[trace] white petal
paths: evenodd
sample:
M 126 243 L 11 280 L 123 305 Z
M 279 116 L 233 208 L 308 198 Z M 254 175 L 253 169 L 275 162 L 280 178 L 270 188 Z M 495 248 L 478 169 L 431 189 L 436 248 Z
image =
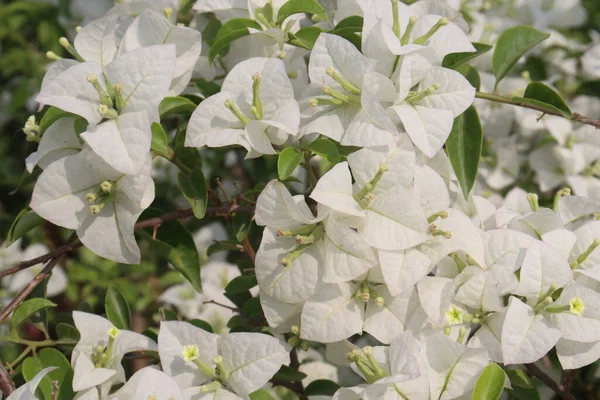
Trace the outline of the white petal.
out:
M 536 315 L 533 309 L 515 297 L 511 297 L 501 335 L 502 349 L 505 364 L 530 363 L 536 361 L 545 355 L 557 342 L 561 335 L 560 331 L 551 325 L 540 315 Z
M 277 372 L 282 365 L 290 363 L 289 354 L 291 347 L 284 342 L 269 335 L 257 333 L 231 333 L 218 339 L 219 354 L 223 357 L 223 364 L 229 375 L 227 382 L 238 394 L 244 397 L 265 385 L 270 378 Z
M 119 45 L 116 30 L 119 19 L 115 16 L 105 16 L 105 17 L 95 20 L 86 25 L 76 36 L 74 42 L 74 47 L 82 58 L 87 61 L 94 61 L 104 66 L 113 61 L 117 53 L 117 49 Z
M 351 177 L 347 162 L 343 162 L 334 166 L 333 168 L 320 178 L 310 196 L 314 200 L 344 214 L 359 216 L 364 216 L 364 211 L 352 196 L 352 186 Z
M 361 332 L 365 310 L 364 304 L 355 298 L 356 286 L 350 283 L 341 284 L 323 284 L 310 300 L 305 303 L 301 318 L 301 338 L 326 343 L 336 342 Z

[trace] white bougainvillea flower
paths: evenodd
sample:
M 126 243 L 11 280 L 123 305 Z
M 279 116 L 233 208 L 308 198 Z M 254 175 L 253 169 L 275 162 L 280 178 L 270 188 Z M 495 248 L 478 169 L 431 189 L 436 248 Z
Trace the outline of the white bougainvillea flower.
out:
M 96 386 L 101 386 L 103 392 L 108 391 L 113 383 L 126 381 L 125 372 L 121 364 L 121 360 L 126 353 L 143 350 L 157 351 L 157 346 L 155 342 L 143 335 L 130 331 L 117 329 L 110 321 L 97 315 L 74 311 L 73 315 L 74 323 L 81 336 L 72 353 L 71 360 L 74 369 L 73 390 L 77 392 L 92 388 Z
M 333 168 L 320 178 L 310 196 L 314 200 L 321 204 L 326 206 L 340 213 L 348 215 L 361 217 L 365 215 L 364 211 L 353 196 L 353 192 L 351 176 L 347 161 L 334 166 Z
M 6 398 L 6 400 L 35 400 L 39 399 L 34 395 L 39 385 L 41 380 L 50 372 L 58 368 L 56 367 L 49 367 L 42 370 L 35 375 L 34 378 L 15 390 L 15 391 Z
M 413 142 L 426 156 L 433 157 L 441 148 L 445 142 L 452 128 L 454 118 L 463 113 L 474 102 L 475 89 L 459 72 L 441 67 L 432 67 L 419 81 L 414 91 L 413 89 L 412 64 L 410 57 L 400 61 L 397 85 L 399 93 L 394 105 L 388 108 L 388 112 L 398 119 Z
M 123 36 L 118 52 L 119 56 L 127 52 L 140 48 L 154 45 L 171 44 L 175 45 L 176 53 L 175 68 L 170 88 L 169 95 L 176 95 L 184 91 L 190 81 L 194 68 L 199 57 L 202 45 L 202 38 L 200 32 L 191 28 L 174 25 L 162 14 L 147 9 L 133 21 Z
M 34 189 L 30 206 L 36 213 L 49 221 L 69 229 L 76 229 L 78 237 L 89 249 L 102 256 L 119 262 L 130 263 L 138 263 L 140 259 L 140 252 L 134 237 L 134 225 L 141 212 L 150 205 L 154 198 L 154 184 L 151 178 L 151 158 L 147 157 L 143 171 L 137 176 L 124 175 L 108 165 L 88 147 L 77 154 L 66 157 L 52 163 L 40 176 Z
M 257 157 L 263 154 L 276 154 L 274 146 L 279 146 L 285 143 L 290 135 L 296 135 L 299 129 L 300 119 L 298 104 L 294 98 L 294 91 L 281 60 L 256 57 L 240 63 L 231 70 L 224 81 L 221 92 L 208 98 L 197 107 L 191 117 L 186 136 L 186 147 L 219 147 L 233 145 L 241 145 L 248 150 L 247 158 Z
M 152 366 L 148 366 L 136 372 L 125 384 L 125 385 L 112 395 L 110 396 L 111 400 L 141 400 L 156 399 L 183 400 L 186 398 L 175 380 L 168 375 Z
M 581 61 L 584 73 L 588 76 L 595 79 L 600 78 L 600 44 L 596 44 L 588 49 L 582 57 Z
M 185 388 L 204 383 L 200 388 L 202 393 L 216 393 L 223 388 L 229 389 L 244 398 L 264 385 L 279 369 L 281 365 L 289 363 L 289 355 L 290 347 L 286 343 L 271 336 L 257 333 L 231 333 L 220 337 L 184 322 L 170 321 L 162 322 L 159 334 L 159 353 L 166 373 L 172 376 L 180 386 Z
M 115 4 L 111 9 L 107 11 L 107 15 L 115 15 L 125 17 L 137 16 L 147 10 L 151 10 L 158 13 L 164 13 L 168 14 L 168 19 L 174 24 L 175 24 L 180 5 L 180 2 L 176 0 L 123 0 Z
M 150 148 L 151 136 L 150 123 L 158 121 L 158 104 L 167 94 L 175 68 L 175 45 L 159 45 L 145 47 L 126 53 L 104 67 L 96 61 L 89 61 L 70 67 L 44 86 L 36 98 L 39 103 L 52 105 L 85 118 L 89 122 L 88 130 L 81 135 L 94 151 L 117 170 L 129 174 L 136 174 L 141 171 Z M 109 120 L 98 125 L 104 118 Z
M 333 139 L 344 145 L 367 146 L 375 146 L 389 144 L 397 130 L 391 119 L 387 116 L 381 103 L 383 101 L 389 103 L 395 99 L 395 90 L 392 81 L 374 71 L 375 61 L 365 57 L 348 41 L 336 35 L 322 34 L 316 41 L 312 51 L 309 66 L 309 75 L 311 84 L 302 95 L 302 116 L 303 134 L 320 133 Z

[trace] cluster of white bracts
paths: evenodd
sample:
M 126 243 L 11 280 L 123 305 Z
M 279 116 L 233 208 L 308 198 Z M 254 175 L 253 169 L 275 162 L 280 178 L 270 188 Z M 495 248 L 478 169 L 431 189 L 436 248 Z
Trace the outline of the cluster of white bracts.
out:
M 275 334 L 291 332 L 293 345 L 308 340 L 327 344 L 332 362 L 352 367 L 367 383 L 337 391 L 336 399 L 454 399 L 470 393 L 482 369 L 491 361 L 507 364 L 532 363 L 555 347 L 564 369 L 584 366 L 600 358 L 600 221 L 600 202 L 587 198 L 599 185 L 580 180 L 580 174 L 595 176 L 600 144 L 587 129 L 549 125 L 560 149 L 544 147 L 531 154 L 531 165 L 539 174 L 542 191 L 569 183 L 580 197 L 558 193 L 553 209 L 539 208 L 536 197 L 514 190 L 500 207 L 475 194 L 464 200 L 443 147 L 457 117 L 474 102 L 475 90 L 460 73 L 441 66 L 446 54 L 474 52 L 463 18 L 447 1 L 422 0 L 410 6 L 382 0 L 338 1 L 334 22 L 354 14 L 363 16 L 362 52 L 342 37 L 322 32 L 309 55 L 285 43 L 285 32 L 271 26 L 234 42 L 222 65 L 229 68 L 220 92 L 202 101 L 189 120 L 185 145 L 192 147 L 243 146 L 249 158 L 277 153 L 286 146 L 304 147 L 321 135 L 345 145 L 361 147 L 321 176 L 309 196 L 291 194 L 282 181 L 269 181 L 256 203 L 256 223 L 265 227 L 255 266 L 264 315 Z M 58 225 L 75 230 L 82 242 L 96 254 L 122 262 L 137 263 L 141 257 L 133 233 L 135 221 L 155 197 L 150 152 L 152 122 L 159 122 L 158 105 L 163 98 L 184 92 L 193 74 L 214 78 L 216 69 L 200 56 L 202 40 L 199 30 L 173 24 L 177 1 L 125 1 L 80 30 L 69 48 L 76 60 L 59 59 L 49 69 L 36 101 L 74 114 L 56 121 L 44 132 L 37 152 L 28 157 L 28 168 L 43 167 L 30 205 L 37 214 Z M 262 334 L 233 333 L 218 337 L 184 322 L 162 322 L 157 343 L 133 332 L 119 331 L 101 317 L 75 312 L 75 322 L 83 337 L 73 352 L 74 384 L 79 399 L 241 399 L 265 385 L 281 365 L 289 363 L 289 346 L 281 340 Z M 222 22 L 233 17 L 253 18 L 266 1 L 199 1 L 194 8 L 200 13 L 213 11 Z M 141 349 L 159 351 L 163 371 L 148 367 L 135 374 L 118 392 L 110 393 L 113 385 L 126 379 L 120 362 L 124 353 Z M 488 185 L 499 189 L 513 182 L 515 153 L 506 154 L 484 172 Z M 484 124 L 499 131 L 495 152 L 516 143 L 494 120 L 507 110 L 490 108 L 483 111 Z M 345 340 L 364 331 L 386 346 L 359 349 Z M 597 73 L 591 51 L 585 68 Z M 302 22 L 292 17 L 288 27 L 297 30 Z M 84 132 L 76 131 L 80 117 L 86 121 Z M 272 1 L 275 14 L 284 1 Z

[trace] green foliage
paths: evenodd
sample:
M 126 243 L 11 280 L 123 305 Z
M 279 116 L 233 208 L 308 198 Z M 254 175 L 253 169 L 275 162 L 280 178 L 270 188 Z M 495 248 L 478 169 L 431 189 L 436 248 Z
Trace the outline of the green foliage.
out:
M 195 217 L 199 219 L 204 218 L 206 211 L 208 200 L 208 187 L 201 167 L 196 166 L 189 175 L 180 172 L 178 176 L 178 181 L 183 194 L 192 207 L 193 212 Z
M 34 357 L 29 357 L 24 360 L 22 370 L 23 375 L 27 381 L 32 380 L 38 372 L 47 367 L 56 367 L 56 369 L 47 374 L 40 383 L 39 387 L 43 394 L 45 400 L 70 400 L 74 398 L 75 394 L 72 388 L 73 370 L 69 362 L 66 358 L 59 350 L 52 348 L 44 348 Z M 52 382 L 57 380 L 59 389 L 56 397 L 52 397 L 54 391 Z
M 13 314 L 12 318 L 11 323 L 14 329 L 16 329 L 22 325 L 26 321 L 34 316 L 34 314 L 46 308 L 52 307 L 56 307 L 56 304 L 44 298 L 33 298 L 22 303 L 16 308 Z
M 292 15 L 302 13 L 312 14 L 316 16 L 325 21 L 330 21 L 325 10 L 317 1 L 313 0 L 289 0 L 281 6 L 279 10 L 277 15 L 277 19 L 276 23 L 279 25 L 283 23 L 285 19 Z
M 523 25 L 519 25 L 504 30 L 500 35 L 496 43 L 492 61 L 493 69 L 496 79 L 496 88 L 499 83 L 512 69 L 522 56 L 542 41 L 548 38 L 549 34 L 540 32 L 531 27 Z
M 20 212 L 15 219 L 8 232 L 5 243 L 7 247 L 22 237 L 31 230 L 41 225 L 45 221 L 40 217 L 28 207 Z
M 288 147 L 280 152 L 278 159 L 278 174 L 280 180 L 284 180 L 290 176 L 298 166 L 301 162 L 303 157 L 302 153 L 292 147 Z
M 473 105 L 462 114 L 455 119 L 453 127 L 446 143 L 446 149 L 453 168 L 456 174 L 465 198 L 467 199 L 476 179 L 482 149 L 483 139 L 483 132 L 477 111 Z
M 261 25 L 252 19 L 240 18 L 236 18 L 228 21 L 222 25 L 217 34 L 214 42 L 209 51 L 209 58 L 210 62 L 213 62 L 214 58 L 233 41 L 237 39 L 250 34 L 248 28 L 254 28 L 252 29 L 262 30 Z
M 129 305 L 126 300 L 116 287 L 110 286 L 106 294 L 105 301 L 105 310 L 107 319 L 111 321 L 116 328 L 121 329 L 131 329 L 131 313 Z
M 472 400 L 498 400 L 502 394 L 504 388 L 505 378 L 505 371 L 495 363 L 491 363 L 484 368 L 476 383 L 475 387 L 473 391 Z

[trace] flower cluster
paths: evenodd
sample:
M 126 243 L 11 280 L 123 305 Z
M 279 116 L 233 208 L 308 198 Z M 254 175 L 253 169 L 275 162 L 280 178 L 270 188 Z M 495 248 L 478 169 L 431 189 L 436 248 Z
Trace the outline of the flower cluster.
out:
M 121 263 L 136 264 L 143 258 L 134 234 L 138 218 L 153 202 L 161 155 L 181 169 L 178 182 L 196 217 L 203 218 L 209 200 L 222 207 L 222 198 L 207 188 L 199 166 L 184 165 L 178 153 L 181 149 L 242 148 L 240 164 L 277 155 L 279 176 L 253 188 L 254 198 L 238 197 L 254 211 L 253 223 L 263 230 L 255 256 L 247 236 L 235 236 L 253 262 L 254 289 L 260 322 L 250 333 L 229 322 L 242 316 L 255 316 L 225 292 L 231 281 L 248 276 L 224 258 L 202 257 L 202 293 L 194 279 L 171 286 L 158 300 L 175 306 L 187 322 L 162 316 L 159 328 L 143 336 L 97 315 L 75 311 L 72 318 L 81 336 L 72 352 L 73 390 L 80 400 L 254 399 L 258 390 L 276 394 L 279 368 L 298 367 L 295 350 L 313 351 L 323 372 L 353 371 L 353 376 L 331 395 L 339 400 L 470 398 L 483 371 L 491 364 L 530 364 L 554 351 L 563 369 L 578 369 L 600 359 L 600 138 L 596 128 L 581 123 L 554 89 L 569 87 L 581 76 L 600 78 L 600 44 L 585 46 L 551 30 L 581 25 L 587 17 L 578 2 L 522 1 L 501 2 L 422 0 L 405 4 L 397 0 L 298 1 L 268 0 L 221 1 L 123 0 L 77 30 L 72 42 L 63 37 L 60 43 L 73 58 L 53 58 L 35 100 L 47 109 L 43 122 L 30 117 L 24 128 L 27 140 L 40 143 L 26 161 L 27 170 L 41 169 L 29 206 L 39 217 L 75 232 L 82 244 L 98 255 Z M 481 49 L 501 46 L 503 29 L 525 23 L 553 33 L 537 56 L 550 66 L 540 90 L 559 97 L 545 104 L 532 96 L 531 75 L 500 77 L 498 61 Z M 128 377 L 122 364 L 125 354 L 143 351 L 159 360 Z M 165 101 L 175 99 L 192 108 L 186 118 L 165 122 Z M 33 398 L 37 384 L 53 371 L 46 369 L 8 398 Z M 568 103 L 580 109 L 597 108 L 598 100 L 579 96 Z M 167 258 L 178 270 L 186 260 L 177 251 L 176 237 Z M 59 271 L 48 286 L 55 294 L 64 289 L 65 276 Z M 214 226 L 199 232 L 221 242 L 229 236 Z M 29 277 L 16 275 L 7 283 L 11 291 L 20 291 Z M 457 137 L 474 112 L 473 137 Z M 517 187 L 523 170 L 528 172 L 531 193 Z M 207 94 L 198 88 L 209 81 L 218 88 Z M 468 142 L 457 156 L 452 149 L 460 140 Z M 474 165 L 463 168 L 471 153 L 476 153 Z M 216 36 L 209 29 L 216 20 L 221 27 Z M 547 104 L 554 115 L 541 118 Z M 234 212 L 219 210 L 230 221 Z M 579 51 L 581 63 L 570 57 Z

